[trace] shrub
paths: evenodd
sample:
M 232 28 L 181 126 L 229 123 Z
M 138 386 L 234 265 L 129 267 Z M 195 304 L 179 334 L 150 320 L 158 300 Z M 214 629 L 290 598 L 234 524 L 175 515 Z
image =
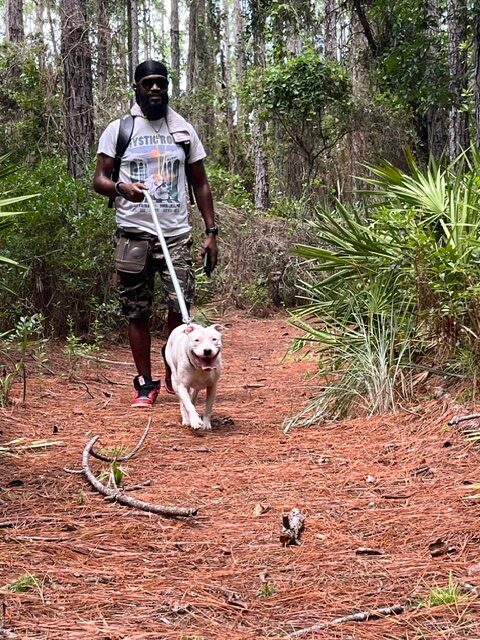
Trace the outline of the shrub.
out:
M 339 203 L 333 211 L 318 208 L 314 224 L 318 245 L 297 246 L 298 255 L 309 260 L 313 276 L 304 286 L 307 305 L 293 313 L 295 320 L 306 332 L 297 346 L 312 345 L 328 363 L 327 390 L 310 407 L 314 420 L 325 413 L 344 414 L 361 395 L 361 403 L 370 413 L 396 409 L 399 400 L 412 394 L 411 371 L 428 352 L 429 361 L 448 369 L 465 357 L 465 348 L 478 352 L 480 293 L 480 184 L 478 180 L 479 156 L 472 152 L 443 168 L 433 163 L 422 172 L 410 157 L 410 172 L 405 172 L 388 163 L 370 169 L 374 177 L 366 180 L 374 189 L 367 192 L 362 207 L 347 207 Z M 370 370 L 377 379 L 382 371 L 383 383 L 374 385 Z M 366 365 L 359 376 L 359 361 Z

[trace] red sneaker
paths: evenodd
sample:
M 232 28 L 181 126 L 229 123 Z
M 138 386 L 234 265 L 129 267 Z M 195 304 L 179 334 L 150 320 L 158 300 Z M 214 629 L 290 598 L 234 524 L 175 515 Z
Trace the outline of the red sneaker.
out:
M 154 381 L 148 376 L 135 376 L 134 381 L 135 394 L 131 404 L 132 407 L 151 407 L 155 402 L 160 390 L 160 381 Z

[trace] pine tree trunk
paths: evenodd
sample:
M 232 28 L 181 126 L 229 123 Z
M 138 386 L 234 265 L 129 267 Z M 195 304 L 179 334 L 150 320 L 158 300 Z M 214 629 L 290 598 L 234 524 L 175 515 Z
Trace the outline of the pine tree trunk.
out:
M 324 49 L 325 57 L 331 60 L 337 60 L 337 11 L 336 0 L 325 0 L 325 16 L 324 39 Z
M 139 63 L 139 37 L 138 14 L 138 7 L 137 0 L 129 0 L 127 7 L 128 15 L 128 28 L 129 37 L 128 41 L 129 47 L 129 74 L 130 82 L 133 83 L 134 77 L 134 72 Z
M 255 182 L 255 187 L 254 204 L 256 209 L 263 211 L 269 209 L 269 188 L 268 165 L 264 147 L 265 133 L 265 123 L 260 120 L 258 109 L 254 108 L 252 114 L 252 137 L 254 160 Z M 254 0 L 251 7 L 252 19 L 253 45 L 253 60 L 254 68 L 263 72 L 265 68 L 266 64 L 264 30 L 265 18 L 262 5 L 261 0 Z
M 189 40 L 187 62 L 187 94 L 191 94 L 196 87 L 198 76 L 198 46 L 201 40 L 201 34 L 204 30 L 204 12 L 205 6 L 203 0 L 191 0 L 189 10 Z
M 97 0 L 97 45 L 98 49 L 97 64 L 98 89 L 101 96 L 105 93 L 107 83 L 107 79 L 109 64 L 109 50 L 110 30 L 106 4 L 106 0 Z
M 450 88 L 453 96 L 453 103 L 450 109 L 448 127 L 448 144 L 449 156 L 451 160 L 459 155 L 469 145 L 469 141 L 466 111 L 461 110 L 463 100 L 462 95 L 467 86 L 467 52 L 464 44 L 467 38 L 466 25 L 466 0 L 448 0 L 447 5 L 448 17 L 448 44 L 450 80 Z
M 23 22 L 23 0 L 6 0 L 5 6 L 6 30 L 6 40 L 13 42 L 22 42 L 25 36 Z
M 445 111 L 437 105 L 432 104 L 427 111 L 426 118 L 427 137 L 428 153 L 438 160 L 444 152 L 447 144 L 446 115 Z M 436 64 L 437 57 L 437 43 L 441 37 L 439 26 L 439 22 L 440 18 L 437 0 L 425 0 L 425 13 L 427 21 L 427 36 L 430 42 L 429 47 L 429 64 L 426 70 L 427 76 L 426 80 L 433 84 L 436 82 L 435 76 L 438 68 Z
M 61 22 L 61 49 L 64 73 L 64 100 L 66 115 L 66 131 L 68 168 L 69 174 L 76 178 L 83 175 L 87 163 L 93 150 L 94 139 L 93 124 L 93 103 L 91 57 L 86 18 L 86 9 L 85 0 L 61 0 L 60 4 Z
M 245 47 L 244 43 L 245 25 L 244 15 L 242 9 L 241 0 L 234 0 L 234 16 L 235 52 L 235 64 L 236 84 L 240 87 L 243 79 L 245 64 Z M 240 122 L 242 118 L 242 104 L 239 92 L 237 92 L 236 108 L 237 122 Z
M 45 5 L 43 0 L 38 0 L 35 9 L 35 35 L 37 42 L 41 45 L 41 49 L 39 51 L 38 62 L 39 60 L 39 69 L 41 73 L 44 73 L 46 64 L 45 63 L 45 55 L 47 50 L 45 45 L 44 32 L 43 34 Z
M 171 72 L 172 92 L 172 96 L 175 100 L 180 94 L 180 38 L 179 15 L 179 9 L 178 0 L 171 0 L 170 36 L 171 40 Z
M 228 156 L 228 168 L 234 172 L 236 168 L 236 155 L 235 132 L 233 120 L 232 101 L 231 97 L 230 52 L 229 11 L 228 0 L 223 0 L 223 5 L 222 9 L 223 17 L 222 21 L 223 33 L 223 37 L 221 38 L 220 49 L 221 82 L 222 98 L 222 103 L 224 114 L 227 134 Z

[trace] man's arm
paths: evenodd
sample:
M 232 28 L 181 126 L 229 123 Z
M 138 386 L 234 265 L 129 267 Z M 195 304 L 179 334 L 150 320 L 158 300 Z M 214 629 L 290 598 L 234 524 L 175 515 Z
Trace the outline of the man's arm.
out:
M 115 188 L 115 183 L 111 178 L 114 167 L 114 158 L 101 153 L 97 155 L 97 162 L 94 175 L 93 186 L 95 191 L 100 194 L 110 198 L 114 198 L 120 195 L 129 201 L 138 202 L 143 201 L 144 197 L 143 190 L 146 188 L 144 182 L 130 183 L 122 182 L 118 183 L 118 192 Z
M 205 224 L 205 229 L 210 228 L 215 226 L 215 218 L 213 200 L 204 165 L 203 160 L 200 160 L 189 165 L 191 182 L 197 204 Z M 218 251 L 216 235 L 210 234 L 205 236 L 201 253 L 202 259 L 207 251 L 211 256 L 212 269 L 216 267 Z

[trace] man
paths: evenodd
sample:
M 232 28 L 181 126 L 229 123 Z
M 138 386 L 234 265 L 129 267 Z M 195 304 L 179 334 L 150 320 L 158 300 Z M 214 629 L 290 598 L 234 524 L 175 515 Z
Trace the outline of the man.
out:
M 167 324 L 169 333 L 182 323 L 180 308 L 156 233 L 149 206 L 144 197 L 144 191 L 149 191 L 188 307 L 192 304 L 194 295 L 194 272 L 191 254 L 192 239 L 187 207 L 184 142 L 189 142 L 190 150 L 188 155 L 189 175 L 195 198 L 205 224 L 205 237 L 201 251 L 202 259 L 208 252 L 213 270 L 217 261 L 217 234 L 212 197 L 203 163 L 206 154 L 194 128 L 168 106 L 168 71 L 163 64 L 149 59 L 137 67 L 134 74 L 136 103 L 131 110 L 134 121 L 134 127 L 129 144 L 122 158 L 118 182 L 113 182 L 112 176 L 120 120 L 112 121 L 100 137 L 93 189 L 101 194 L 115 199 L 117 230 L 116 264 L 118 277 L 118 289 L 123 313 L 129 320 L 128 337 L 138 374 L 134 379 L 135 395 L 131 405 L 135 407 L 147 407 L 153 405 L 159 392 L 161 382 L 152 380 L 150 320 L 152 307 L 155 273 L 160 273 L 168 308 Z M 165 385 L 168 392 L 173 393 L 170 372 L 165 362 Z

